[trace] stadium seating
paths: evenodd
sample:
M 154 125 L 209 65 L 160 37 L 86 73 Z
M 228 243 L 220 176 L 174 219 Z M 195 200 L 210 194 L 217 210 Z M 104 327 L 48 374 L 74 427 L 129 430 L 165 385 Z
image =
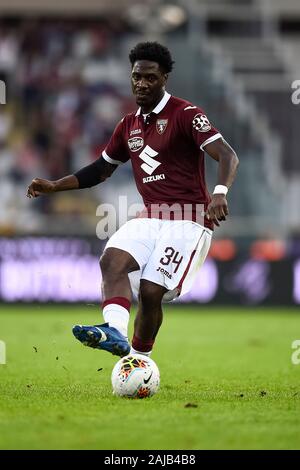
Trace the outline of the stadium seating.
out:
M 99 155 L 119 118 L 134 107 L 128 80 L 127 51 L 139 38 L 127 21 L 111 15 L 93 20 L 87 15 L 95 6 L 92 0 L 85 7 L 85 17 L 80 20 L 72 18 L 51 19 L 4 17 L 0 24 L 0 78 L 7 83 L 8 104 L 0 109 L 0 166 L 1 180 L 0 231 L 5 234 L 18 233 L 61 233 L 67 231 L 85 234 L 94 233 L 96 223 L 95 208 L 102 201 L 115 203 L 117 197 L 114 184 L 70 195 L 65 193 L 31 202 L 23 198 L 28 182 L 36 175 L 54 179 L 84 166 Z M 231 0 L 197 0 L 192 11 L 184 4 L 189 19 L 184 28 L 166 35 L 163 39 L 170 47 L 176 60 L 176 68 L 170 79 L 170 90 L 175 94 L 187 98 L 203 107 L 213 122 L 237 151 L 242 162 L 239 174 L 239 183 L 231 192 L 231 224 L 226 224 L 219 232 L 221 236 L 246 232 L 254 235 L 278 227 L 278 216 L 287 233 L 298 225 L 297 208 L 293 207 L 290 218 L 283 212 L 289 200 L 300 200 L 300 168 L 297 137 L 300 108 L 291 102 L 291 82 L 296 79 L 299 68 L 300 35 L 299 31 L 300 9 L 298 0 L 279 1 Z M 114 175 L 115 183 L 132 202 L 140 200 L 135 192 L 129 166 L 125 166 Z M 214 163 L 207 159 L 209 186 L 213 186 L 216 174 Z

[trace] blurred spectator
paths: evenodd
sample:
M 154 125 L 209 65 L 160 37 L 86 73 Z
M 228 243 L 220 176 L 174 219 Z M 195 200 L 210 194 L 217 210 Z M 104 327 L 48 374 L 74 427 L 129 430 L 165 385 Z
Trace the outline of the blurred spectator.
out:
M 92 190 L 79 200 L 76 196 L 73 203 L 68 194 L 60 194 L 56 201 L 45 198 L 29 203 L 24 197 L 26 186 L 33 177 L 38 176 L 51 179 L 57 179 L 80 168 L 99 156 L 120 117 L 128 110 L 129 99 L 118 92 L 119 86 L 124 81 L 122 64 L 113 55 L 115 29 L 120 42 L 128 27 L 112 21 L 111 27 L 108 21 L 17 19 L 13 21 L 2 20 L 0 24 L 0 78 L 10 85 L 9 104 L 0 108 L 0 176 L 1 180 L 0 231 L 23 231 L 24 227 L 48 230 L 42 214 L 78 213 L 87 216 L 95 211 L 96 191 Z M 26 221 L 25 226 L 23 218 L 17 215 L 21 211 Z

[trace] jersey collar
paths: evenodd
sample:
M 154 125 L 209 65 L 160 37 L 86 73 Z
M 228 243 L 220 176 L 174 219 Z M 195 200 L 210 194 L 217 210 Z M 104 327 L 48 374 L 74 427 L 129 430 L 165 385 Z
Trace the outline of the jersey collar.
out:
M 160 102 L 157 105 L 151 112 L 152 113 L 158 114 L 159 113 L 163 110 L 169 100 L 171 96 L 168 92 L 165 91 L 164 95 Z M 139 108 L 136 113 L 135 116 L 139 116 L 141 113 L 141 108 Z

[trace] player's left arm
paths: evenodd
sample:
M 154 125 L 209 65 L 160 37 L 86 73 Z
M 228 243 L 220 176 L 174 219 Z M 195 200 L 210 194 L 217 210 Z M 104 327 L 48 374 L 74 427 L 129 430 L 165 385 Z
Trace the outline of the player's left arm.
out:
M 234 181 L 237 171 L 239 160 L 235 152 L 232 148 L 222 137 L 204 146 L 204 149 L 207 154 L 219 163 L 218 168 L 218 181 L 210 203 L 207 209 L 207 215 L 218 227 L 220 221 L 224 221 L 229 213 L 227 200 L 226 197 L 226 188 L 229 189 Z M 221 184 L 224 188 L 218 188 Z

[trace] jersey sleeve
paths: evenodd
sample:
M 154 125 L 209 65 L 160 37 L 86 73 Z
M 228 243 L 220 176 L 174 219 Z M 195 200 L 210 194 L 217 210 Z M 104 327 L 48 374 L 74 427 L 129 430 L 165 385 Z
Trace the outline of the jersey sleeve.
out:
M 122 119 L 116 127 L 112 135 L 108 144 L 105 149 L 102 153 L 103 158 L 109 163 L 117 165 L 124 163 L 128 161 L 130 157 L 124 142 L 124 119 Z
M 190 136 L 196 145 L 203 151 L 206 145 L 222 137 L 221 133 L 211 124 L 209 120 L 204 111 L 197 107 L 191 105 L 183 109 L 181 113 L 182 123 L 186 134 Z

